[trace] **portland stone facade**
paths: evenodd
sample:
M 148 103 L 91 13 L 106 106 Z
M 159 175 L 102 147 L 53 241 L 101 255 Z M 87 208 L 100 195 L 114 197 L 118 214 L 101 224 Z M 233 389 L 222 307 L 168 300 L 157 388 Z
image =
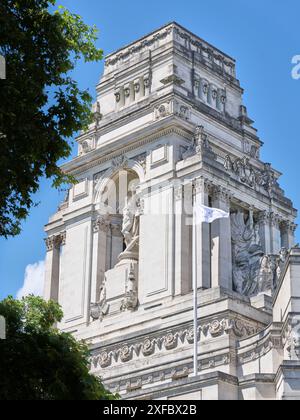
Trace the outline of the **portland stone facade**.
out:
M 280 172 L 259 158 L 262 143 L 242 101 L 243 91 L 236 76 L 234 60 L 176 23 L 171 23 L 106 57 L 104 73 L 97 87 L 97 101 L 93 107 L 94 120 L 89 129 L 78 137 L 78 156 L 63 166 L 63 170 L 77 179 L 55 215 L 51 217 L 46 227 L 47 260 L 46 265 L 45 298 L 57 300 L 65 313 L 60 328 L 87 342 L 91 349 L 91 372 L 102 377 L 107 387 L 127 399 L 234 399 L 300 399 L 300 249 L 294 243 L 296 210 L 279 185 Z M 231 217 L 192 227 L 192 207 L 200 204 L 229 212 Z M 192 272 L 194 263 L 198 286 L 198 329 L 196 338 L 193 331 Z M 198 377 L 193 377 L 193 340 L 198 342 Z M 196 244 L 196 260 L 193 259 L 192 242 Z

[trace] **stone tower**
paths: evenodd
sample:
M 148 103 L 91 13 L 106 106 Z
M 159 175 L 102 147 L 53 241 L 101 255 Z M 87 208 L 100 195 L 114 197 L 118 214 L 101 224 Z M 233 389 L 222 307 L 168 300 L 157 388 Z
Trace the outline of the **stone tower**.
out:
M 88 342 L 92 350 L 91 371 L 102 377 L 109 388 L 128 399 L 270 399 L 300 398 L 300 340 L 298 332 L 300 309 L 300 251 L 294 244 L 296 210 L 277 182 L 281 174 L 270 165 L 260 160 L 261 141 L 242 101 L 243 91 L 236 76 L 234 60 L 176 23 L 171 23 L 106 57 L 104 73 L 97 87 L 97 101 L 94 106 L 94 124 L 77 138 L 79 155 L 62 168 L 78 180 L 46 227 L 47 256 L 45 297 L 60 301 L 65 315 L 60 328 Z M 192 377 L 193 334 L 192 321 L 192 266 L 195 262 L 198 287 L 198 353 L 199 377 Z M 231 217 L 197 225 L 193 239 L 192 204 L 222 209 L 230 213 Z M 193 261 L 192 246 L 194 238 L 198 257 Z

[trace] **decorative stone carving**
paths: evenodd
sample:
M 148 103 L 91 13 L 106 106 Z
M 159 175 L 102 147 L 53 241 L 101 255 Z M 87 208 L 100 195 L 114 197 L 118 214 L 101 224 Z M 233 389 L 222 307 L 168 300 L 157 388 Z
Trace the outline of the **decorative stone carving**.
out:
M 158 106 L 155 107 L 154 113 L 155 117 L 156 120 L 164 118 L 170 115 L 171 115 L 171 103 L 169 102 L 158 105 Z
M 93 224 L 93 231 L 96 233 L 100 231 L 107 232 L 109 232 L 108 231 L 110 227 L 110 222 L 109 218 L 105 215 L 102 215 L 97 218 L 97 219 Z
M 126 85 L 124 88 L 124 94 L 126 98 L 129 98 L 131 94 L 131 90 L 129 85 Z
M 142 352 L 144 356 L 149 356 L 154 353 L 155 349 L 155 344 L 153 340 L 152 342 L 150 338 L 146 338 L 142 345 Z
M 119 91 L 115 92 L 115 95 L 116 103 L 120 103 L 121 99 L 121 93 L 122 92 Z
M 111 363 L 111 354 L 109 354 L 105 351 L 100 354 L 99 359 L 100 366 L 103 368 L 108 367 Z
M 124 345 L 120 350 L 120 358 L 123 363 L 128 362 L 132 357 L 132 347 L 131 349 L 128 345 Z
M 250 211 L 247 221 L 245 221 L 245 214 L 243 211 L 239 211 L 231 215 L 232 242 L 233 262 L 233 282 L 234 290 L 239 293 L 246 296 L 254 296 L 259 292 L 258 277 L 261 265 L 261 260 L 264 254 L 259 234 L 259 225 L 253 221 L 253 212 Z
M 257 293 L 275 289 L 274 288 L 274 280 L 275 280 L 274 276 L 276 269 L 276 258 L 273 256 L 269 255 L 265 255 L 261 258 L 260 262 L 260 266 L 258 274 L 257 289 Z
M 60 247 L 65 245 L 66 241 L 66 232 L 64 231 L 59 234 L 55 235 L 53 235 L 45 239 L 45 241 L 46 247 L 48 252 L 53 250 L 55 249 L 59 249 Z
M 126 248 L 124 252 L 120 255 L 119 259 L 131 259 L 138 260 L 139 232 L 139 228 L 140 206 L 140 202 L 139 198 L 136 193 L 136 191 L 132 191 L 132 198 L 125 200 L 127 201 L 123 210 L 123 216 L 122 233 L 124 237 Z
M 195 129 L 195 133 L 192 145 L 188 147 L 182 155 L 182 158 L 185 159 L 196 154 L 211 153 L 212 153 L 212 149 L 209 142 L 208 136 L 205 132 L 203 126 L 197 126 Z
M 237 176 L 238 180 L 253 188 L 260 186 L 267 191 L 269 195 L 272 195 L 273 189 L 276 181 L 275 176 L 271 168 L 270 164 L 266 163 L 264 166 L 264 170 L 262 171 L 255 169 L 251 166 L 249 158 L 245 157 L 241 159 L 237 158 L 233 160 L 229 155 L 226 155 L 224 163 L 224 167 L 227 171 L 232 173 Z
M 135 273 L 133 264 L 131 264 L 129 273 L 126 281 L 125 290 L 125 297 L 122 301 L 121 306 L 121 311 L 131 311 L 135 310 L 138 305 L 138 290 L 137 281 L 135 277 Z
M 94 103 L 93 110 L 93 117 L 95 122 L 95 126 L 97 129 L 102 118 L 101 110 L 100 105 L 101 104 L 97 101 L 95 105 Z
M 114 171 L 120 170 L 121 169 L 125 169 L 128 165 L 128 160 L 127 156 L 123 155 L 120 155 L 112 160 L 112 167 Z
M 112 361 L 126 363 L 133 358 L 148 357 L 157 352 L 174 350 L 180 346 L 192 345 L 194 341 L 194 332 L 191 325 L 179 329 L 175 329 L 145 338 L 143 341 L 137 341 L 121 345 L 117 347 L 112 346 L 111 349 L 101 350 L 100 357 L 96 354 L 91 358 L 93 362 L 103 368 L 108 366 L 107 363 L 112 364 Z M 212 321 L 206 324 L 199 325 L 198 330 L 197 340 L 203 339 L 209 339 L 218 337 L 227 334 L 232 334 L 238 338 L 243 338 L 257 333 L 262 330 L 262 326 L 255 323 L 248 322 L 242 319 L 236 318 L 220 318 Z M 223 355 L 219 361 L 211 358 L 207 360 L 214 360 L 219 365 L 223 364 L 224 358 Z
M 231 192 L 227 189 L 220 186 L 216 186 L 208 183 L 207 186 L 208 190 L 210 193 L 213 200 L 214 201 L 216 200 L 221 201 L 226 204 L 227 207 L 229 207 L 232 196 Z
M 233 161 L 229 155 L 228 154 L 225 158 L 224 166 L 226 170 L 235 173 L 238 177 L 240 181 L 252 187 L 256 186 L 255 185 L 255 174 L 254 170 L 250 164 L 249 162 L 249 158 L 245 157 L 242 159 L 238 158 Z
M 283 269 L 287 260 L 289 252 L 286 248 L 282 248 L 280 251 L 279 255 L 276 260 L 276 282 L 275 286 L 279 283 Z
M 177 347 L 177 337 L 171 332 L 165 336 L 164 341 L 165 348 L 168 350 L 170 350 Z
M 292 360 L 300 360 L 300 325 L 297 330 L 294 328 L 288 340 L 287 350 L 290 358 Z
M 150 74 L 145 74 L 147 75 L 144 75 L 143 79 L 144 83 L 144 87 L 147 89 L 149 89 L 151 86 L 152 79 Z
M 90 315 L 93 320 L 100 320 L 100 322 L 103 320 L 104 316 L 108 314 L 109 310 L 109 305 L 106 300 L 106 280 L 104 277 L 104 280 L 100 287 L 100 292 L 99 301 L 96 303 L 92 303 L 90 307 Z
M 140 83 L 139 81 L 135 81 L 134 84 L 134 91 L 136 94 L 139 93 L 141 88 Z
M 250 209 L 249 218 L 245 222 L 245 213 L 241 211 L 231 215 L 232 236 L 233 256 L 233 280 L 234 290 L 246 296 L 253 296 L 263 292 L 273 292 L 279 281 L 288 253 L 288 251 L 283 247 L 278 255 L 264 255 L 259 233 L 259 226 L 262 224 L 270 223 L 272 218 L 272 213 L 264 212 L 260 212 L 258 221 L 254 224 L 253 217 L 253 213 Z
M 144 171 L 145 174 L 146 170 L 147 156 L 147 153 L 142 153 L 139 155 L 134 157 L 133 160 L 139 163 L 142 167 Z

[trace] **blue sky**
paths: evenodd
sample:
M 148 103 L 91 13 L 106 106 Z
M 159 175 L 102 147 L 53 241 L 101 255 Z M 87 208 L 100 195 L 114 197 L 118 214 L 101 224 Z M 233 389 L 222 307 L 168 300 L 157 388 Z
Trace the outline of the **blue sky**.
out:
M 144 2 L 133 0 L 117 0 L 104 2 L 97 0 L 62 0 L 58 3 L 81 15 L 87 23 L 96 25 L 100 31 L 98 45 L 107 54 L 171 21 L 176 21 L 237 60 L 237 74 L 245 91 L 244 102 L 248 109 L 249 116 L 254 119 L 261 138 L 265 143 L 262 152 L 262 160 L 272 163 L 274 167 L 282 172 L 281 185 L 286 191 L 287 196 L 293 199 L 295 207 L 300 209 L 299 178 L 299 161 L 300 151 L 299 134 L 300 122 L 299 113 L 300 91 L 300 80 L 295 80 L 291 77 L 292 57 L 300 54 L 299 27 L 300 3 L 296 0 L 283 1 L 277 0 L 189 0 L 183 1 L 171 0 Z M 0 239 L 0 299 L 10 294 L 15 295 L 23 283 L 25 270 L 28 265 L 44 260 L 45 252 L 43 227 L 50 215 L 55 212 L 64 195 L 52 189 L 50 181 L 42 180 L 40 190 L 35 199 L 41 204 L 32 210 L 20 236 L 8 240 Z M 79 81 L 82 88 L 89 88 L 93 94 L 103 68 L 103 63 L 95 64 L 79 64 L 74 77 Z M 300 228 L 296 239 L 300 242 Z

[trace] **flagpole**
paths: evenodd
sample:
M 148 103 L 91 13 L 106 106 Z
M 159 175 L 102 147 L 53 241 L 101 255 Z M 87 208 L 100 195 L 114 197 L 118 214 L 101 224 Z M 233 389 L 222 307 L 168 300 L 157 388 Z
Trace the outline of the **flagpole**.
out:
M 193 259 L 192 268 L 193 295 L 193 324 L 194 338 L 193 361 L 193 376 L 198 376 L 198 312 L 198 307 L 197 294 L 198 290 L 197 277 L 197 251 L 196 230 L 197 232 L 196 225 L 195 214 L 196 196 L 194 196 L 193 205 L 193 218 L 192 241 L 192 261 Z

